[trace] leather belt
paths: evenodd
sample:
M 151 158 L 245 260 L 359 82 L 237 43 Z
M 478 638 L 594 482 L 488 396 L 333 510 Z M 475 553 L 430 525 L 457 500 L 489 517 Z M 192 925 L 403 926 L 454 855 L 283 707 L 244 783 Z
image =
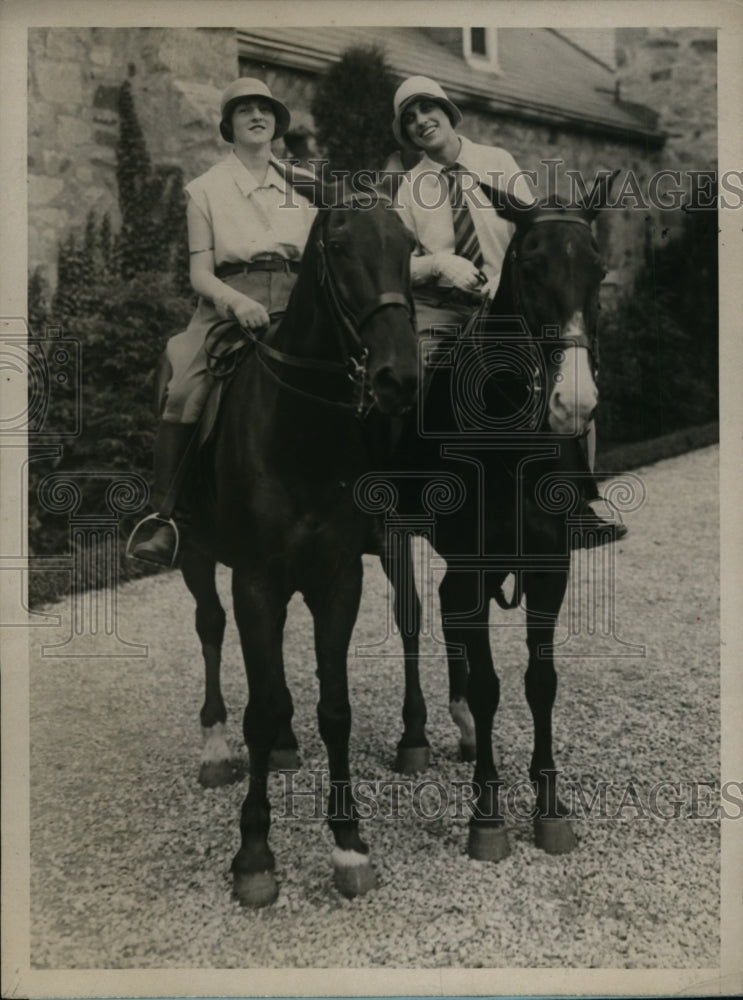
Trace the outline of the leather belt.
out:
M 298 274 L 300 262 L 277 257 L 273 258 L 260 259 L 245 263 L 237 262 L 226 262 L 217 266 L 215 270 L 216 277 L 220 279 L 244 273 L 248 274 L 256 271 L 291 273 Z

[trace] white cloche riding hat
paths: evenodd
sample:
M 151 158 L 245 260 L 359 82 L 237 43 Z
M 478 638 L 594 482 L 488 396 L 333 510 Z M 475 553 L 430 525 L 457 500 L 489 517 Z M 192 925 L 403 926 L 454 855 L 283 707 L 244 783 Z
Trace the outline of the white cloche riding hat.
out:
M 407 136 L 402 125 L 401 117 L 408 105 L 415 100 L 426 98 L 434 101 L 444 109 L 454 128 L 462 122 L 462 115 L 458 108 L 450 101 L 442 87 L 432 79 L 422 76 L 413 76 L 405 80 L 398 88 L 393 99 L 394 117 L 392 125 L 393 133 L 399 145 L 409 149 L 420 149 Z
M 228 142 L 233 142 L 231 123 L 231 116 L 235 103 L 239 100 L 249 98 L 260 98 L 268 102 L 272 108 L 276 119 L 276 125 L 273 139 L 279 139 L 288 131 L 290 124 L 290 112 L 285 105 L 273 97 L 269 88 L 263 81 L 257 78 L 241 77 L 229 84 L 222 95 L 220 107 L 221 119 L 219 127 L 221 136 Z

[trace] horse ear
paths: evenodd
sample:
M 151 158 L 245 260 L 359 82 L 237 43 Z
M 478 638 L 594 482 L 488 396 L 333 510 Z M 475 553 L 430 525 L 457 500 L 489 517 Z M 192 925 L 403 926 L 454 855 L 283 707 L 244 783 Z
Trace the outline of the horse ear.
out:
M 531 204 L 522 201 L 511 193 L 498 190 L 498 199 L 494 203 L 495 210 L 500 216 L 518 227 L 528 225 L 533 217 L 534 212 L 540 207 L 537 201 Z
M 313 175 L 306 171 L 295 169 L 292 164 L 279 161 L 280 167 L 293 190 L 303 196 L 316 208 L 323 209 L 335 205 L 337 196 L 337 185 L 323 183 L 321 176 Z
M 621 170 L 617 169 L 611 173 L 603 172 L 594 185 L 590 193 L 581 197 L 579 206 L 589 221 L 593 220 L 596 216 L 598 211 L 607 207 L 612 186 Z

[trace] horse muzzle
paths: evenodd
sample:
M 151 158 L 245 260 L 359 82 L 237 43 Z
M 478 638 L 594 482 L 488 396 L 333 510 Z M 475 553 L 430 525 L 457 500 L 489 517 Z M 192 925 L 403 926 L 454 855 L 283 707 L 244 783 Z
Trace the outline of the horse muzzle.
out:
M 576 345 L 566 347 L 562 352 L 562 359 L 553 377 L 548 406 L 549 410 L 548 420 L 550 428 L 553 432 L 564 435 L 578 436 L 584 433 L 593 417 L 598 403 L 598 391 L 594 379 L 589 351 L 582 346 Z
M 372 375 L 371 384 L 373 398 L 379 410 L 385 415 L 398 417 L 408 413 L 415 403 L 418 386 L 417 369 L 409 373 L 395 371 L 391 365 L 385 365 Z

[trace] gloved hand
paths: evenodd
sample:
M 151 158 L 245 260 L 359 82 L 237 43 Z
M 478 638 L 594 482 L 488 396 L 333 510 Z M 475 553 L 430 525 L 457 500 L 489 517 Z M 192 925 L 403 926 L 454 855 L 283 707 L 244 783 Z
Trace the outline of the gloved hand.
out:
M 500 282 L 500 273 L 487 281 L 488 282 L 480 288 L 481 294 L 489 300 L 493 299 L 498 289 Z
M 478 289 L 482 283 L 483 278 L 481 273 L 475 265 L 468 259 L 454 254 L 442 254 L 435 254 L 435 266 L 439 277 L 443 279 L 445 283 L 450 284 L 461 290 L 474 291 Z
M 469 259 L 453 254 L 440 253 L 412 258 L 411 265 L 413 284 L 421 284 L 431 280 L 441 278 L 445 283 L 461 290 L 472 291 L 478 290 L 483 279 L 480 272 Z

